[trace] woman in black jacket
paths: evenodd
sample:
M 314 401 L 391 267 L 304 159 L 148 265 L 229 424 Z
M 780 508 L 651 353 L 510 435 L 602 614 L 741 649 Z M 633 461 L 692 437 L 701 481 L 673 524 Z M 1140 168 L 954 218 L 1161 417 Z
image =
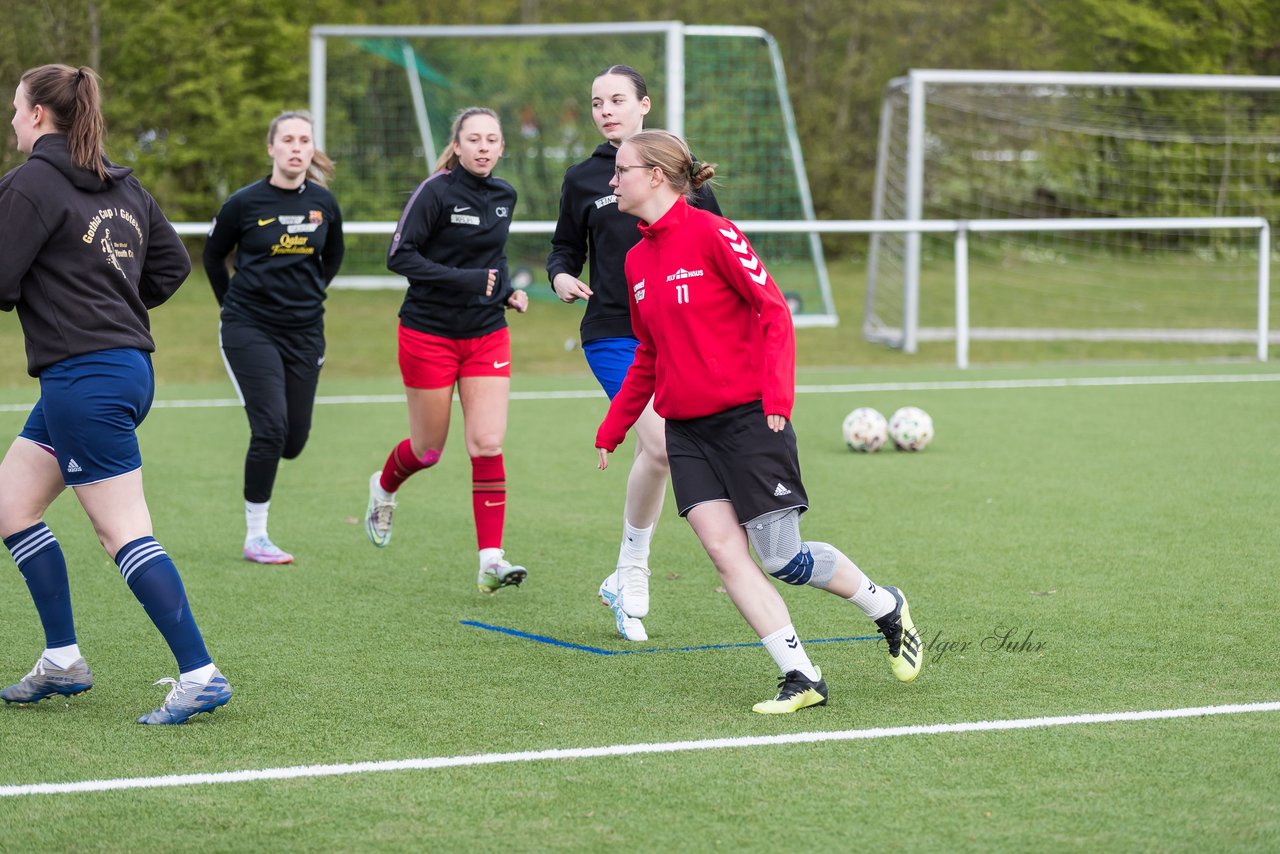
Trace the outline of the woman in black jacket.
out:
M 324 183 L 333 176 L 333 162 L 315 148 L 310 115 L 301 111 L 281 113 L 269 124 L 266 153 L 272 160 L 272 174 L 233 193 L 221 207 L 206 242 L 203 257 L 206 273 L 221 309 L 220 342 L 225 364 L 250 422 L 251 436 L 244 464 L 244 490 L 246 529 L 243 559 L 264 564 L 290 564 L 294 557 L 276 546 L 267 535 L 268 509 L 280 460 L 297 458 L 309 437 L 318 379 L 325 355 L 324 302 L 328 286 L 339 270 L 344 252 L 341 210 Z M 235 274 L 229 277 L 225 261 L 235 247 Z
M 527 310 L 527 292 L 512 287 L 504 251 L 517 198 L 513 186 L 492 174 L 505 147 L 497 113 L 485 107 L 470 107 L 459 113 L 452 126 L 451 141 L 436 165 L 436 171 L 416 188 L 403 210 L 388 252 L 388 268 L 409 280 L 398 329 L 399 362 L 408 404 L 409 437 L 394 445 L 382 468 L 370 476 L 365 532 L 374 545 L 385 548 L 390 539 L 397 491 L 410 476 L 438 463 L 448 434 L 455 384 L 463 413 L 465 447 L 472 469 L 472 501 L 479 561 L 477 584 L 483 594 L 523 582 L 528 570 L 506 561 L 502 547 L 506 505 L 505 465 L 501 447 L 506 431 L 512 357 L 506 309 Z
M 94 680 L 77 645 L 65 560 L 59 544 L 43 521 L 44 512 L 66 486 L 72 488 L 127 584 L 174 653 L 180 674 L 161 707 L 137 719 L 142 724 L 176 724 L 227 703 L 233 692 L 207 652 L 174 563 L 154 537 L 144 493 L 136 429 L 149 411 L 154 391 L 148 311 L 168 299 L 189 274 L 190 260 L 173 227 L 128 168 L 107 162 L 103 152 L 104 129 L 97 78 L 92 69 L 47 64 L 24 73 L 15 95 L 13 124 L 19 148 L 29 159 L 0 179 L 0 242 L 7 254 L 0 268 L 0 310 L 17 310 L 27 344 L 28 372 L 39 379 L 41 395 L 21 432 L 0 463 L 0 535 L 26 581 L 44 629 L 46 647 L 30 674 L 0 691 L 5 703 L 34 703 L 53 695 L 72 696 L 91 689 Z
M 618 393 L 638 344 L 630 322 L 630 293 L 623 270 L 626 253 L 639 242 L 638 218 L 620 211 L 612 189 L 617 149 L 628 137 L 640 131 L 651 106 L 644 78 L 631 66 L 612 65 L 600 72 L 591 84 L 592 117 L 604 140 L 586 160 L 569 168 L 563 180 L 560 208 L 547 268 L 555 295 L 564 302 L 587 301 L 580 329 L 584 354 L 595 377 L 611 399 Z M 642 641 L 649 639 L 642 620 L 649 613 L 649 544 L 663 505 L 669 475 L 663 421 L 649 405 L 634 426 L 635 454 L 627 482 L 622 539 L 616 567 L 603 581 L 598 591 L 603 603 L 611 608 L 619 634 L 627 640 Z M 694 195 L 692 204 L 717 214 L 721 211 L 709 186 L 703 185 Z M 590 266 L 590 285 L 579 278 L 587 261 Z

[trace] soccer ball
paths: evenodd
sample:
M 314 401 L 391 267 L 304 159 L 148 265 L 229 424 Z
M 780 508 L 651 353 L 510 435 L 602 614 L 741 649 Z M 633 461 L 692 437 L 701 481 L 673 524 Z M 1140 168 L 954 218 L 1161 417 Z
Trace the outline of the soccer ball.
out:
M 851 451 L 871 453 L 878 451 L 885 443 L 887 438 L 887 423 L 885 417 L 877 410 L 867 407 L 860 407 L 849 413 L 844 420 L 842 427 L 842 434 L 845 442 Z
M 932 418 L 928 413 L 914 406 L 901 407 L 893 413 L 888 424 L 888 435 L 899 450 L 910 451 L 923 450 L 931 441 L 934 435 Z

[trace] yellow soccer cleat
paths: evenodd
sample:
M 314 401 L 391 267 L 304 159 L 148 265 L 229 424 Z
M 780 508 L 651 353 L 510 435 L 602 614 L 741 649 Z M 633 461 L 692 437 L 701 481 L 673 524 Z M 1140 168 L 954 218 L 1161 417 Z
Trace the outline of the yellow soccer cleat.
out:
M 910 616 L 907 602 L 897 587 L 887 586 L 883 588 L 892 594 L 898 604 L 895 610 L 875 621 L 879 631 L 886 639 L 888 646 L 888 655 L 892 673 L 900 682 L 910 682 L 917 677 L 923 664 L 922 645 L 920 636 Z
M 779 679 L 779 691 L 774 699 L 760 702 L 753 706 L 753 711 L 762 714 L 788 714 L 807 707 L 827 704 L 828 689 L 819 669 L 817 681 L 811 680 L 799 671 L 790 671 Z

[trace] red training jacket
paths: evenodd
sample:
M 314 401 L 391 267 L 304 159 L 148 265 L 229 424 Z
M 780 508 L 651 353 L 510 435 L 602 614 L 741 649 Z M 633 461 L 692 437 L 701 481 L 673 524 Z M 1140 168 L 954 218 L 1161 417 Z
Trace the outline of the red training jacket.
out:
M 643 239 L 628 253 L 625 266 L 633 328 L 640 342 L 625 380 L 597 433 L 596 446 L 613 452 L 653 395 L 656 413 L 668 419 L 685 420 L 714 414 L 754 400 L 762 400 L 765 415 L 777 414 L 790 419 L 794 399 L 795 341 L 790 311 L 783 296 L 747 240 L 728 219 L 692 207 L 682 198 L 654 224 L 638 226 Z

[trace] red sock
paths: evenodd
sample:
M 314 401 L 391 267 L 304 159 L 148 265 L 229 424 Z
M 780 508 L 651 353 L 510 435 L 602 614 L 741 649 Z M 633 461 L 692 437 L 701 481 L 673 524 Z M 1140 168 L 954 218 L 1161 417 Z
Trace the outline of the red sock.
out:
M 505 517 L 506 489 L 503 456 L 499 455 L 490 457 L 472 457 L 473 483 L 473 510 L 476 526 L 478 549 L 501 548 Z
M 416 457 L 412 450 L 410 439 L 406 438 L 393 449 L 384 465 L 380 480 L 381 488 L 390 494 L 396 492 L 405 481 L 416 472 L 435 465 L 440 458 L 442 452 L 432 449 L 427 451 L 422 458 Z

